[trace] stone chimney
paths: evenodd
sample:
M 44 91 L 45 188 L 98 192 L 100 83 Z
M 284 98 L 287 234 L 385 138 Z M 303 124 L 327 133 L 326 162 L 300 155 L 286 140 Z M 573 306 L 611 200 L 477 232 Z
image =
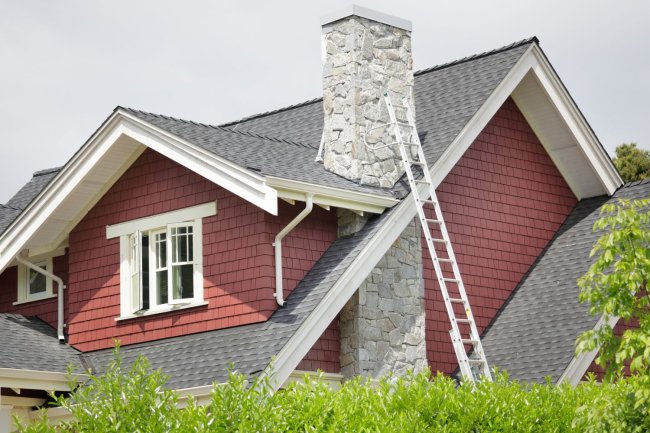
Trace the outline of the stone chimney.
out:
M 368 129 L 388 122 L 389 118 L 382 96 L 388 90 L 394 103 L 401 103 L 401 98 L 406 96 L 413 111 L 413 78 L 410 29 L 412 24 L 408 21 L 354 5 L 343 11 L 324 18 L 322 27 L 323 61 L 323 102 L 324 108 L 323 161 L 326 169 L 353 181 L 363 184 L 391 188 L 404 172 L 399 154 L 399 149 L 395 145 L 372 150 L 365 145 L 363 136 Z M 390 127 L 372 130 L 364 140 L 374 148 L 395 141 Z

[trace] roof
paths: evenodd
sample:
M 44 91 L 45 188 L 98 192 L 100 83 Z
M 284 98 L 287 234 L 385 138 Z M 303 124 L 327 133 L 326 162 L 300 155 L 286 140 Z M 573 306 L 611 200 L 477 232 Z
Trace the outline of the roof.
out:
M 176 136 L 250 170 L 264 175 L 284 178 L 339 188 L 351 191 L 391 197 L 393 194 L 390 190 L 357 184 L 324 169 L 323 164 L 315 162 L 316 150 L 308 145 L 286 139 L 273 138 L 248 131 L 236 131 L 216 126 L 207 125 L 126 108 L 121 109 L 150 124 L 162 129 Z
M 21 212 L 21 209 L 14 208 L 6 205 L 0 205 L 0 233 L 4 232 L 4 231 L 14 220 Z
M 604 203 L 621 198 L 635 198 L 650 197 L 650 180 L 625 185 L 611 197 L 599 197 L 580 201 L 543 252 L 536 260 L 483 336 L 483 347 L 490 364 L 507 371 L 511 378 L 519 380 L 542 382 L 549 376 L 554 383 L 558 380 L 574 356 L 576 339 L 581 333 L 594 327 L 599 318 L 589 314 L 587 305 L 578 302 L 579 289 L 576 282 L 579 277 L 585 274 L 592 261 L 589 257 L 590 251 L 601 233 L 591 230 L 599 215 L 599 209 Z
M 417 127 L 428 163 L 431 167 L 448 147 L 520 58 L 531 45 L 538 42 L 536 38 L 531 38 L 488 52 L 475 55 L 442 65 L 415 72 L 414 90 L 416 111 Z M 321 139 L 323 124 L 322 97 L 278 110 L 260 114 L 224 124 L 221 126 L 238 131 L 246 131 L 300 142 L 317 150 Z
M 232 366 L 244 375 L 256 375 L 266 368 L 273 356 L 277 354 L 320 302 L 360 252 L 389 218 L 393 209 L 381 215 L 372 217 L 362 230 L 353 235 L 337 239 L 322 256 L 288 297 L 285 306 L 280 308 L 265 322 L 126 346 L 120 349 L 125 363 L 130 364 L 140 355 L 146 356 L 153 368 L 159 368 L 170 377 L 168 386 L 177 389 L 208 385 L 214 382 L 222 382 L 227 379 L 228 369 Z M 112 350 L 102 350 L 81 355 L 87 365 L 97 372 L 112 359 Z
M 29 204 L 61 169 L 61 167 L 51 168 L 52 169 L 41 170 L 34 173 L 32 179 L 19 190 L 6 204 L 8 206 L 20 209 L 25 209 Z
M 19 190 L 5 205 L 0 204 L 0 233 L 1 235 L 18 216 L 22 211 L 41 191 L 59 171 L 60 167 L 38 171 L 34 173 L 32 179 Z
M 79 352 L 67 345 L 58 343 L 56 331 L 46 323 L 35 317 L 30 317 L 14 314 L 0 313 L 0 335 L 3 341 L 0 345 L 0 368 L 16 368 L 40 371 L 67 372 L 67 366 L 80 367 L 78 356 Z

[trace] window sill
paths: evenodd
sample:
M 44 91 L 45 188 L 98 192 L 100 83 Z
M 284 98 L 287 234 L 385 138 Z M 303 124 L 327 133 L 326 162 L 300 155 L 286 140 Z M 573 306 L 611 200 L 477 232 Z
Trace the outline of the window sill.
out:
M 207 301 L 203 301 L 199 302 L 194 302 L 186 304 L 175 304 L 166 306 L 161 308 L 157 308 L 153 310 L 149 310 L 132 314 L 127 316 L 122 316 L 115 318 L 116 322 L 134 319 L 177 311 L 199 307 L 208 305 L 210 303 Z
M 57 297 L 57 294 L 48 294 L 48 295 L 40 297 L 29 299 L 22 300 L 18 301 L 12 303 L 13 306 L 25 304 L 55 298 Z

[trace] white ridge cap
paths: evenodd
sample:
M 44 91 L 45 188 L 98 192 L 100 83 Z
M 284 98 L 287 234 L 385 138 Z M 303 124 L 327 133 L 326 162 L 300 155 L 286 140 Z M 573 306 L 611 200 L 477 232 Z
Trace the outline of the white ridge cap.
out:
M 408 20 L 357 5 L 353 4 L 343 9 L 326 15 L 321 18 L 321 25 L 325 26 L 342 19 L 353 15 L 400 28 L 408 31 L 412 31 L 412 22 Z

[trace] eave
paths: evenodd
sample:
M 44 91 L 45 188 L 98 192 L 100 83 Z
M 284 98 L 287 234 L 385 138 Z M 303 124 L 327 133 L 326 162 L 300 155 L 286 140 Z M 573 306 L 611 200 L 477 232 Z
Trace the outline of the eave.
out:
M 361 212 L 375 213 L 380 214 L 386 209 L 392 207 L 400 201 L 395 198 L 351 191 L 298 181 L 289 179 L 266 176 L 267 185 L 276 189 L 279 198 L 290 200 L 294 200 L 305 201 L 305 194 L 314 194 L 313 200 L 315 204 L 326 207 L 331 206 L 339 207 Z
M 6 368 L 0 368 L 0 387 L 4 388 L 23 389 L 50 391 L 71 391 L 70 386 L 71 380 L 85 378 L 87 375 L 79 374 L 68 375 L 67 373 Z

